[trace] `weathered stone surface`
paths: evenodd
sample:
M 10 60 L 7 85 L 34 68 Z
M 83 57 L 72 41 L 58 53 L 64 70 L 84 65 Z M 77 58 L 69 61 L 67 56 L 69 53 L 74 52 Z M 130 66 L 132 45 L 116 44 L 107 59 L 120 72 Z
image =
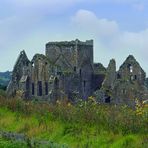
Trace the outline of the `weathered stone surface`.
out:
M 114 84 L 116 80 L 116 63 L 114 59 L 113 59 L 111 60 L 110 60 L 109 64 L 106 70 L 105 77 L 105 78 L 102 84 L 101 89 L 96 91 L 94 94 L 95 98 L 96 96 L 97 101 L 103 103 L 103 102 L 110 103 L 111 101 L 112 93 L 114 88 Z
M 98 102 L 111 103 L 121 103 L 132 104 L 136 98 L 143 100 L 148 97 L 148 92 L 145 86 L 145 78 L 146 74 L 134 57 L 131 54 L 120 67 L 119 71 L 116 71 L 116 63 L 114 59 L 110 60 L 107 70 L 101 63 L 94 64 L 93 59 L 93 40 L 82 42 L 77 39 L 75 41 L 65 42 L 50 42 L 46 44 L 46 55 L 36 54 L 30 62 L 26 55 L 25 51 L 22 51 L 19 56 L 13 70 L 12 77 L 7 89 L 7 93 L 10 97 L 19 94 L 19 97 L 26 98 L 30 99 L 33 98 L 41 99 L 50 101 L 55 102 L 60 99 L 68 98 L 74 102 L 78 98 L 86 100 L 90 95 L 94 94 Z
M 139 85 L 144 85 L 145 81 L 146 75 L 144 71 L 136 60 L 132 55 L 129 55 L 125 61 L 120 67 L 118 73 L 118 78 L 120 79 L 124 79 L 128 81 L 137 81 L 135 82 L 139 83 Z
M 30 69 L 31 67 L 30 62 L 27 57 L 25 51 L 21 51 L 18 58 L 16 62 L 13 70 L 12 77 L 8 86 L 7 90 L 7 94 L 9 95 L 13 95 L 15 96 L 17 91 L 21 89 L 22 89 L 23 86 L 20 86 L 20 81 L 22 81 L 24 83 L 28 81 L 28 77 L 26 76 L 30 75 Z M 26 88 L 23 88 L 23 91 L 26 91 Z
M 117 80 L 116 80 L 113 92 L 113 96 L 115 100 L 113 100 L 117 103 L 125 103 L 130 105 L 134 105 L 135 99 L 144 100 L 146 99 L 148 92 L 147 93 L 147 88 L 145 87 L 145 83 L 146 75 L 144 71 L 141 67 L 140 65 L 132 55 L 129 55 L 125 61 L 120 67 L 118 72 L 117 73 Z
M 74 100 L 75 96 L 80 98 L 87 99 L 100 84 L 102 77 L 97 74 L 94 74 L 93 55 L 93 41 L 91 40 L 84 42 L 78 40 L 67 42 L 50 42 L 46 44 L 46 55 L 36 54 L 30 62 L 23 50 L 20 55 L 13 71 L 13 76 L 8 88 L 7 91 L 10 95 L 15 95 L 17 91 L 22 91 L 22 97 L 27 98 L 31 98 L 35 97 L 39 99 L 43 99 L 48 100 L 54 102 L 58 99 L 66 98 L 67 97 L 72 100 Z M 94 83 L 96 77 L 99 81 L 99 83 Z M 23 63 L 28 63 L 24 66 Z
M 116 67 L 115 60 L 111 60 L 109 64 L 107 69 L 105 78 L 102 85 L 101 89 L 96 91 L 94 94 L 98 102 L 102 102 L 109 103 L 111 102 L 117 104 L 126 104 L 132 106 L 136 105 L 135 104 L 135 100 L 137 99 L 141 101 L 147 99 L 148 95 L 148 91 L 145 85 L 145 73 L 143 69 L 141 68 L 139 64 L 136 60 L 131 54 L 130 56 L 128 56 L 124 63 L 120 66 L 119 71 L 116 72 Z
M 116 79 L 116 63 L 114 59 L 113 59 L 111 60 L 110 60 L 106 73 L 105 79 L 102 85 L 103 88 L 107 90 L 112 90 L 114 88 L 114 84 Z

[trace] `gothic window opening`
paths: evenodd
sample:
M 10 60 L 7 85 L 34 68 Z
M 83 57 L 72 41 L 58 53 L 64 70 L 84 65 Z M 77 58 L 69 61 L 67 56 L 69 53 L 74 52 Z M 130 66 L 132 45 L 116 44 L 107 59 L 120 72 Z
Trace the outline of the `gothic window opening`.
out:
M 74 72 L 76 72 L 76 66 L 74 66 Z
M 34 67 L 34 62 L 32 62 L 32 67 Z
M 38 96 L 42 96 L 42 81 L 38 81 Z
M 137 75 L 136 76 L 135 74 L 134 79 L 137 80 Z
M 48 82 L 45 82 L 45 95 L 48 95 Z
M 130 73 L 134 72 L 133 71 L 133 67 L 130 63 L 128 66 Z
M 32 83 L 32 95 L 36 94 L 34 92 L 34 83 Z
M 59 89 L 59 79 L 56 77 L 54 81 L 54 85 L 55 89 Z

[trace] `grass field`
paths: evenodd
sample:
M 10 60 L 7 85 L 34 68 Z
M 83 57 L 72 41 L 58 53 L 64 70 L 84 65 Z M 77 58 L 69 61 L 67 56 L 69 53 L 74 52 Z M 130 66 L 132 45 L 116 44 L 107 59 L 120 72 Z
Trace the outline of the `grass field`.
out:
M 6 131 L 18 133 L 23 133 L 31 139 L 33 138 L 41 140 L 48 140 L 58 144 L 62 147 L 65 145 L 68 147 L 77 148 L 114 148 L 148 148 L 148 111 L 147 107 L 143 107 L 133 110 L 125 106 L 99 105 L 92 101 L 82 102 L 78 105 L 74 106 L 69 103 L 59 101 L 54 105 L 44 103 L 40 103 L 35 101 L 29 102 L 25 102 L 19 99 L 7 99 L 1 96 L 0 99 L 0 131 Z M 26 143 L 19 143 L 21 142 L 7 140 L 1 137 L 0 138 L 0 148 L 17 147 L 28 147 Z

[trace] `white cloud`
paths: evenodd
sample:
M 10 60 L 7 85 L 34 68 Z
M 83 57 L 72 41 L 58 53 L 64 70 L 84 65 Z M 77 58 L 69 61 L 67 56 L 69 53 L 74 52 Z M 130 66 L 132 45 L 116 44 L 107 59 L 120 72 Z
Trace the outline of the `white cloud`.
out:
M 95 48 L 96 59 L 100 59 L 101 53 L 102 52 L 103 53 L 104 51 L 104 61 L 109 58 L 116 58 L 119 62 L 119 63 L 123 62 L 124 58 L 130 54 L 131 54 L 135 55 L 142 64 L 148 69 L 148 65 L 147 67 L 145 63 L 147 61 L 148 49 L 148 44 L 147 40 L 148 36 L 148 28 L 144 30 L 137 32 L 133 32 L 125 31 L 121 30 L 117 22 L 112 20 L 109 20 L 105 18 L 98 18 L 93 12 L 86 10 L 79 10 L 72 18 L 72 24 L 78 28 L 80 34 L 83 33 L 87 34 L 87 36 L 91 36 L 91 37 L 95 38 L 96 47 L 98 47 L 97 51 Z
M 115 21 L 110 21 L 106 19 L 98 19 L 96 15 L 93 12 L 85 10 L 80 10 L 75 14 L 76 15 L 72 17 L 72 23 L 81 29 L 84 29 L 93 33 L 94 34 L 104 37 L 113 36 L 116 31 L 117 34 L 118 30 L 119 32 L 118 25 Z

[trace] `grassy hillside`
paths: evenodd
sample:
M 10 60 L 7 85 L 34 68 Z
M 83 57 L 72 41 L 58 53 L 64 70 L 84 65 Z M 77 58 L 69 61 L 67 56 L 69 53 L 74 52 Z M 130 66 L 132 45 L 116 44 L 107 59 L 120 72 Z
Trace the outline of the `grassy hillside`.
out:
M 67 102 L 61 102 L 59 101 L 54 105 L 44 103 L 40 103 L 35 101 L 29 102 L 24 102 L 19 99 L 7 99 L 1 96 L 0 99 L 0 131 L 9 131 L 17 133 L 23 133 L 29 137 L 30 139 L 35 138 L 35 139 L 51 141 L 58 144 L 58 147 L 63 147 L 63 145 L 74 148 L 100 148 L 98 147 L 105 148 L 138 148 L 144 148 L 148 147 L 148 129 L 147 125 L 148 121 L 148 111 L 147 107 L 142 107 L 138 105 L 136 110 L 129 109 L 127 106 L 123 106 L 103 105 L 96 104 L 91 97 L 88 102 L 80 102 L 78 106 L 74 106 Z M 6 140 L 5 138 L 0 137 L 0 147 L 11 147 L 15 144 L 15 147 L 19 147 L 20 142 Z M 27 147 L 27 142 L 20 145 Z

